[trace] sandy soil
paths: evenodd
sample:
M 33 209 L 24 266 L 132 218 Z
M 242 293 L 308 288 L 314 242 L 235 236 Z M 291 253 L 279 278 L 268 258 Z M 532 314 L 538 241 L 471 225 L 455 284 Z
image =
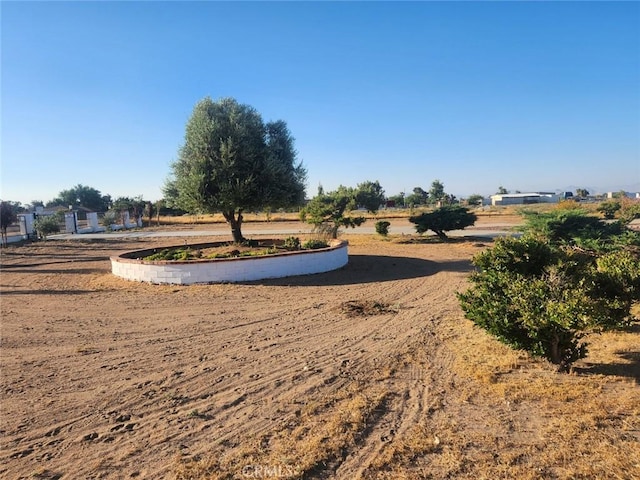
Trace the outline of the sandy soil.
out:
M 175 239 L 80 241 L 52 241 L 9 247 L 2 255 L 1 295 L 2 333 L 0 394 L 2 450 L 0 454 L 0 478 L 274 478 L 569 478 L 569 473 L 603 463 L 599 478 L 636 478 L 640 471 L 638 409 L 631 406 L 639 399 L 636 373 L 583 379 L 580 375 L 560 376 L 545 365 L 508 350 L 463 320 L 454 292 L 465 288 L 472 255 L 488 244 L 483 241 L 397 243 L 360 235 L 351 237 L 350 262 L 344 269 L 323 274 L 234 285 L 156 286 L 128 282 L 111 276 L 109 256 L 123 251 L 176 244 Z M 597 455 L 577 461 L 586 453 L 564 438 L 569 453 L 560 459 L 544 452 L 560 419 L 572 416 L 550 397 L 527 399 L 514 385 L 581 383 L 575 392 L 596 391 L 618 407 L 597 420 L 601 435 L 625 451 L 614 463 Z M 487 476 L 474 474 L 480 464 Z

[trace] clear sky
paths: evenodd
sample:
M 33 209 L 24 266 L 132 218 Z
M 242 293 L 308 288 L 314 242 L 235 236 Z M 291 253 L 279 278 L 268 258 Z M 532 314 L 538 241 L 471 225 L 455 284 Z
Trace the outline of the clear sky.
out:
M 389 196 L 421 186 L 427 191 L 434 179 L 442 180 L 446 191 L 459 196 L 495 193 L 499 186 L 518 191 L 556 190 L 570 186 L 603 190 L 640 189 L 640 2 L 626 2 L 28 2 L 1 1 L 1 199 L 14 201 L 51 200 L 61 191 L 82 183 L 114 197 L 143 195 L 146 200 L 157 200 L 183 140 L 185 125 L 196 102 L 207 95 L 214 99 L 230 96 L 259 110 L 265 121 L 285 119 L 295 139 L 298 153 L 309 171 L 307 194 L 314 197 L 319 183 L 326 189 L 378 179 Z

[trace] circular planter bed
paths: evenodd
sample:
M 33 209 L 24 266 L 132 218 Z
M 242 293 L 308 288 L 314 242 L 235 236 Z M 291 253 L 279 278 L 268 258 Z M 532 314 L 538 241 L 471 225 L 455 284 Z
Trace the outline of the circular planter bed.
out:
M 306 249 L 288 251 L 282 248 L 282 240 L 262 240 L 247 247 L 240 247 L 224 242 L 206 243 L 172 247 L 159 251 L 154 249 L 133 251 L 111 257 L 112 273 L 117 276 L 128 280 L 161 284 L 198 284 L 230 282 L 241 282 L 325 272 L 340 268 L 348 263 L 347 241 L 333 240 L 326 248 Z M 178 260 L 157 260 L 148 258 L 168 257 L 186 258 Z

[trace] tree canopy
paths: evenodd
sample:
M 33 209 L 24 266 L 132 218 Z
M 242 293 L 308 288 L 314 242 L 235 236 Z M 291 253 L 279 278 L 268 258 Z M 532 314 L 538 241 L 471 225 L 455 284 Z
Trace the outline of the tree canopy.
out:
M 281 120 L 264 124 L 260 115 L 253 107 L 238 103 L 234 98 L 224 98 L 216 102 L 207 97 L 197 103 L 187 123 L 184 142 L 179 151 L 178 159 L 172 164 L 172 174 L 165 184 L 164 194 L 168 204 L 193 213 L 210 213 L 221 212 L 230 225 L 234 240 L 239 243 L 244 239 L 241 230 L 243 211 L 293 206 L 304 201 L 306 170 L 297 159 L 294 142 L 285 122 Z
M 113 201 L 112 210 L 122 220 L 123 226 L 125 218 L 124 214 L 127 212 L 137 220 L 142 217 L 147 203 L 143 199 L 141 195 L 133 198 L 127 197 L 119 197 Z
M 358 206 L 365 208 L 368 212 L 375 213 L 379 210 L 380 206 L 385 203 L 385 197 L 384 190 L 378 181 L 373 182 L 371 181 L 366 181 L 356 186 L 355 199 Z
M 314 225 L 315 230 L 334 239 L 337 238 L 339 227 L 349 227 L 354 228 L 364 223 L 367 220 L 361 216 L 351 216 L 347 214 L 356 208 L 356 199 L 357 191 L 352 188 L 340 185 L 337 190 L 325 193 L 324 190 L 319 188 L 318 195 L 309 201 L 309 202 L 301 212 L 300 216 L 301 220 Z
M 409 221 L 415 224 L 416 231 L 420 234 L 425 232 L 431 230 L 442 240 L 447 240 L 446 231 L 462 229 L 473 225 L 477 219 L 477 216 L 466 208 L 459 205 L 447 205 L 430 212 L 425 212 L 419 215 L 409 217 Z
M 98 212 L 105 212 L 110 208 L 111 198 L 109 195 L 102 195 L 101 192 L 94 188 L 79 184 L 70 189 L 61 191 L 58 196 L 48 203 L 47 206 L 62 206 L 66 207 L 70 205 L 75 207 L 82 206 Z
M 484 197 L 482 195 L 478 194 L 471 194 L 467 199 L 467 203 L 470 205 L 481 205 Z
M 437 179 L 432 182 L 431 187 L 428 194 L 432 202 L 436 202 L 445 199 L 446 195 L 444 188 L 444 184 L 439 180 Z
M 589 196 L 590 194 L 588 190 L 583 188 L 579 188 L 577 189 L 576 190 L 576 196 L 581 198 L 585 198 Z
M 406 203 L 405 200 L 406 200 L 405 193 L 403 192 L 398 193 L 400 194 L 393 195 L 388 197 L 388 202 L 392 202 L 393 206 L 398 207 L 404 207 Z
M 420 187 L 414 187 L 412 194 L 408 195 L 405 200 L 407 204 L 411 206 L 422 205 L 427 204 L 429 195 L 430 194 Z

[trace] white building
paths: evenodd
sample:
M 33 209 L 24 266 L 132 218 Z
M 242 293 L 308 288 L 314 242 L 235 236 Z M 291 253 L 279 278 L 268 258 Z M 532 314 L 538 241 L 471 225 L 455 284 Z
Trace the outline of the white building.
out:
M 533 193 L 502 194 L 496 194 L 491 196 L 491 205 L 495 206 L 508 205 L 530 204 L 539 203 L 555 203 L 559 202 L 560 198 L 558 194 L 546 192 L 537 192 Z

